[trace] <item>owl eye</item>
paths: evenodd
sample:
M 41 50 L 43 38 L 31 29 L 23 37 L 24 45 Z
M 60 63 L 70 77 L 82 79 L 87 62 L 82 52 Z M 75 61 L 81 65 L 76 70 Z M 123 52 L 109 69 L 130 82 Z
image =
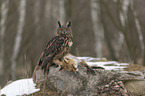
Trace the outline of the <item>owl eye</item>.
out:
M 69 28 L 65 29 L 68 30 L 68 29 Z
M 62 30 L 62 28 L 59 29 Z

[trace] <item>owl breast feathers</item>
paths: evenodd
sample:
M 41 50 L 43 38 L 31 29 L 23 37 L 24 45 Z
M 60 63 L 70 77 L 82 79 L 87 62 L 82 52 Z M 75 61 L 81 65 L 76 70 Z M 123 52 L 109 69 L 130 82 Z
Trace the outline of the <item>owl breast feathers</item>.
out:
M 72 38 L 71 36 L 73 35 L 69 34 L 68 34 L 67 30 L 65 33 L 65 30 L 66 29 L 61 29 L 61 31 L 64 31 L 64 32 L 57 34 L 56 36 L 49 41 L 45 49 L 42 53 L 37 64 L 38 64 L 39 67 L 40 65 L 43 70 L 44 68 L 44 72 L 49 71 L 49 67 L 52 66 L 53 63 L 60 63 L 57 65 L 61 65 L 61 62 L 60 62 L 63 58 L 63 56 L 67 54 L 69 52 L 70 48 L 72 45 Z M 70 27 L 70 23 L 68 27 L 67 25 L 66 28 Z M 63 27 L 59 25 L 59 29 L 61 27 Z M 59 23 L 60 25 L 60 22 Z

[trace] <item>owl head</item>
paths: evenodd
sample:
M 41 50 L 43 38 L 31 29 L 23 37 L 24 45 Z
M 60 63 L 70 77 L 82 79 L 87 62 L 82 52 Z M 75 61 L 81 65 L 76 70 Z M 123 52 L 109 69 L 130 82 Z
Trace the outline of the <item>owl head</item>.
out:
M 66 24 L 66 26 L 62 25 L 61 24 L 59 20 L 58 22 L 58 26 L 56 35 L 63 35 L 64 34 L 70 37 L 73 37 L 72 32 L 71 25 L 71 21 L 68 21 Z

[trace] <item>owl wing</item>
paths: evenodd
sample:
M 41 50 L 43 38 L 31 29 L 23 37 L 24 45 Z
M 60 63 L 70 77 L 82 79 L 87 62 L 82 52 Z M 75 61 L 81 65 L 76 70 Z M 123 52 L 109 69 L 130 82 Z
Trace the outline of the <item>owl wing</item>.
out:
M 65 37 L 61 36 L 57 36 L 55 37 L 51 40 L 49 41 L 45 50 L 43 51 L 45 52 L 44 55 L 45 56 L 53 55 L 54 56 L 64 49 L 65 46 L 67 42 L 67 39 Z
M 56 54 L 57 56 L 63 49 L 64 51 L 64 48 L 67 42 L 66 38 L 62 36 L 57 36 L 53 38 L 52 38 L 48 43 L 45 49 L 42 53 L 38 62 L 38 65 L 42 67 L 42 69 L 45 69 L 43 70 L 48 69 L 45 67 L 50 67 L 52 65 L 52 61 Z

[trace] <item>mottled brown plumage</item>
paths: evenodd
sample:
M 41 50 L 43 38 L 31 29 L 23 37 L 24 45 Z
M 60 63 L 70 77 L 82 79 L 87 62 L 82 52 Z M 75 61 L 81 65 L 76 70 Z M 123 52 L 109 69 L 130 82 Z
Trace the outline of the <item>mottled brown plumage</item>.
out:
M 45 49 L 42 53 L 40 57 L 38 62 L 38 66 L 41 66 L 42 69 L 44 69 L 44 72 L 49 71 L 49 67 L 53 65 L 53 63 L 58 64 L 60 66 L 62 65 L 61 60 L 62 60 L 64 55 L 66 55 L 69 51 L 72 44 L 72 31 L 70 26 L 71 22 L 70 21 L 65 25 L 67 26 L 62 26 L 58 20 L 58 26 L 59 24 L 57 31 L 56 36 L 49 41 Z

